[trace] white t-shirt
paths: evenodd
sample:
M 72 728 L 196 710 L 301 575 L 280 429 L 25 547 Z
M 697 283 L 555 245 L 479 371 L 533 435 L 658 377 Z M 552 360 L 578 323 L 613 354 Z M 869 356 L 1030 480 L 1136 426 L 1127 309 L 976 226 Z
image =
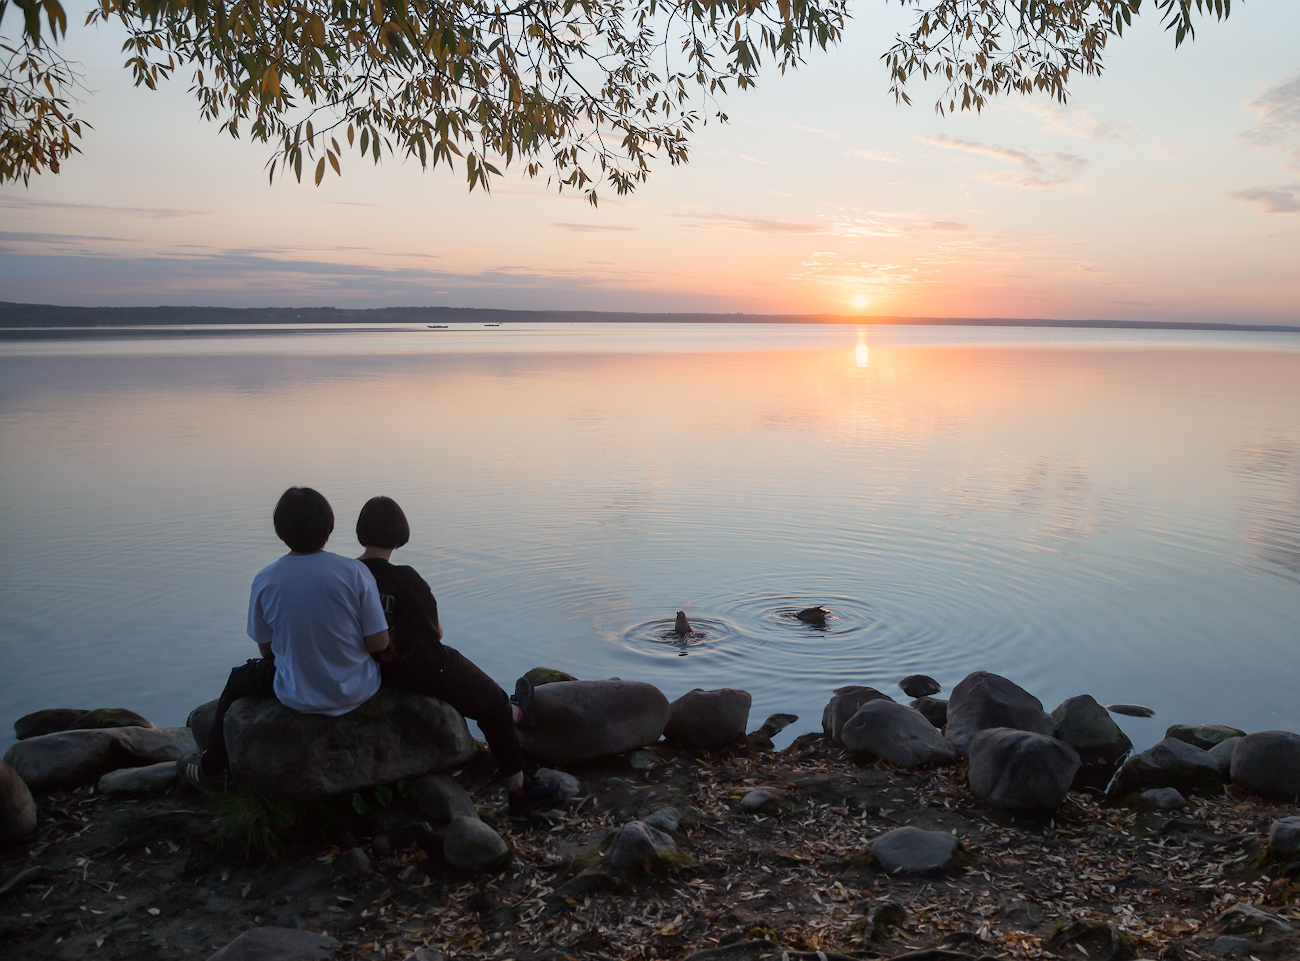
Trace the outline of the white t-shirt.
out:
M 270 644 L 277 663 L 273 690 L 282 704 L 300 712 L 335 716 L 347 713 L 368 700 L 380 687 L 380 670 L 365 648 L 364 638 L 388 628 L 374 578 L 362 562 L 327 552 L 304 555 L 284 555 L 258 573 L 252 583 L 247 632 L 254 641 Z

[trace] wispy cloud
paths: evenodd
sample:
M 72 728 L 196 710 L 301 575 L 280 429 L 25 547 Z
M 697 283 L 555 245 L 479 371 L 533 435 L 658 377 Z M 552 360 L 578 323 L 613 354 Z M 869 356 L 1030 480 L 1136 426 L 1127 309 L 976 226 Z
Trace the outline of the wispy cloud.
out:
M 72 212 L 103 213 L 157 219 L 186 219 L 211 216 L 214 211 L 184 210 L 170 208 L 128 207 L 38 200 L 22 197 L 0 196 L 0 205 L 13 208 L 21 208 L 37 210 L 59 210 Z
M 899 162 L 900 158 L 893 154 L 887 152 L 865 149 L 848 151 L 847 155 L 873 161 L 895 163 Z
M 1123 143 L 1131 145 L 1136 139 L 1136 133 L 1132 127 L 1126 124 L 1099 120 L 1086 109 L 1075 106 L 1065 106 L 1031 98 L 1026 98 L 1018 103 L 1019 108 L 1043 121 L 1041 129 L 1081 139 Z
M 663 215 L 669 218 L 688 222 L 686 226 L 698 229 L 730 229 L 766 233 L 812 234 L 832 232 L 830 226 L 766 219 L 741 217 L 732 215 L 709 213 L 682 213 Z
M 1047 189 L 1062 186 L 1075 178 L 1089 162 L 1086 158 L 1059 152 L 1031 152 L 959 139 L 944 135 L 917 136 L 919 141 L 944 149 L 991 157 L 1018 166 L 1019 170 L 988 171 L 980 178 L 992 183 L 1027 189 Z
M 1300 183 L 1268 188 L 1256 187 L 1234 192 L 1229 195 L 1234 199 L 1255 204 L 1265 213 L 1300 213 Z
M 638 230 L 639 228 L 621 226 L 559 222 L 553 222 L 552 226 L 573 232 L 585 233 L 592 232 L 633 232 Z
M 814 127 L 790 123 L 786 123 L 781 125 L 792 129 L 823 136 L 835 140 L 842 139 L 841 135 L 837 133 Z
M 1248 146 L 1268 148 L 1281 148 L 1287 150 L 1287 166 L 1293 169 L 1300 169 L 1300 74 L 1266 88 L 1257 99 L 1245 102 L 1244 107 L 1257 115 L 1257 125 L 1239 134 L 1239 139 Z
M 88 235 L 30 232 L 0 231 L 0 245 L 7 242 L 36 243 L 60 246 L 65 245 L 81 245 L 87 242 L 129 242 L 128 238 Z

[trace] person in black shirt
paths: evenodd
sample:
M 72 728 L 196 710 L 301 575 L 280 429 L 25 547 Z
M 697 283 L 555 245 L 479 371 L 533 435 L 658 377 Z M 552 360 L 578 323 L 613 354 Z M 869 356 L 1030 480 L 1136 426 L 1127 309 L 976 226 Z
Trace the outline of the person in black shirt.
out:
M 513 703 L 499 685 L 457 650 L 444 645 L 436 600 L 427 582 L 411 567 L 391 564 L 391 553 L 409 541 L 409 524 L 399 505 L 389 497 L 374 497 L 365 504 L 357 520 L 357 536 L 365 552 L 358 558 L 374 575 L 386 617 L 391 646 L 378 660 L 383 684 L 437 697 L 478 723 L 505 780 L 512 810 L 528 811 L 556 798 L 560 787 L 553 778 L 539 779 L 525 774 L 523 756 L 515 725 L 525 722 L 531 685 L 521 681 L 524 691 L 517 693 L 523 704 Z

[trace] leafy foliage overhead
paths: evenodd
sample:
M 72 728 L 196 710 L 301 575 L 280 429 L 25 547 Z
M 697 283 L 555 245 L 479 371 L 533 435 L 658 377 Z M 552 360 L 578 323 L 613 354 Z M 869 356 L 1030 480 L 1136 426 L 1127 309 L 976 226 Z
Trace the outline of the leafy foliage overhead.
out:
M 99 0 L 86 23 L 116 21 L 128 32 L 124 50 L 136 84 L 151 87 L 186 70 L 203 114 L 229 134 L 275 145 L 269 176 L 310 174 L 318 185 L 329 169 L 341 174 L 343 155 L 351 149 L 378 162 L 385 153 L 414 157 L 424 166 L 462 164 L 470 189 L 485 187 L 512 162 L 560 187 L 583 191 L 593 204 L 603 182 L 622 195 L 647 178 L 652 158 L 686 162 L 691 133 L 711 116 L 726 121 L 716 102 L 727 91 L 753 86 L 764 65 L 783 73 L 841 38 L 849 0 Z M 1063 101 L 1075 74 L 1099 75 L 1106 43 L 1130 25 L 1143 0 L 898 0 L 916 13 L 915 26 L 885 53 L 894 96 L 908 103 L 907 84 L 915 77 L 938 77 L 947 85 L 936 106 L 941 112 L 982 108 L 996 94 L 1041 92 Z M 73 116 L 70 94 L 79 77 L 52 45 L 66 34 L 67 17 L 58 0 L 0 0 L 0 182 L 31 178 L 75 153 L 84 123 Z M 1179 43 L 1193 35 L 1194 14 L 1227 17 L 1231 0 L 1149 0 Z M 4 33 L 17 18 L 6 18 L 11 2 L 23 16 L 16 37 Z

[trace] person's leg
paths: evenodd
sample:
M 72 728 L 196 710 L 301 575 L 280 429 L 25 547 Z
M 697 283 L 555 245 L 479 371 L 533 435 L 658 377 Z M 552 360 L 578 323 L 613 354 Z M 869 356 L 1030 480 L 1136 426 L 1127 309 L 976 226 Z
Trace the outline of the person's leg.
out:
M 397 661 L 380 665 L 384 683 L 436 697 L 448 703 L 464 716 L 477 722 L 485 737 L 508 788 L 516 791 L 523 783 L 524 758 L 515 728 L 513 708 L 504 690 L 490 677 L 455 649 L 443 646 L 429 651 L 417 651 Z
M 272 657 L 252 659 L 231 671 L 228 681 L 219 699 L 209 732 L 207 746 L 202 755 L 202 764 L 204 772 L 213 777 L 221 776 L 229 764 L 224 735 L 224 718 L 231 705 L 240 698 L 274 696 L 275 661 Z

